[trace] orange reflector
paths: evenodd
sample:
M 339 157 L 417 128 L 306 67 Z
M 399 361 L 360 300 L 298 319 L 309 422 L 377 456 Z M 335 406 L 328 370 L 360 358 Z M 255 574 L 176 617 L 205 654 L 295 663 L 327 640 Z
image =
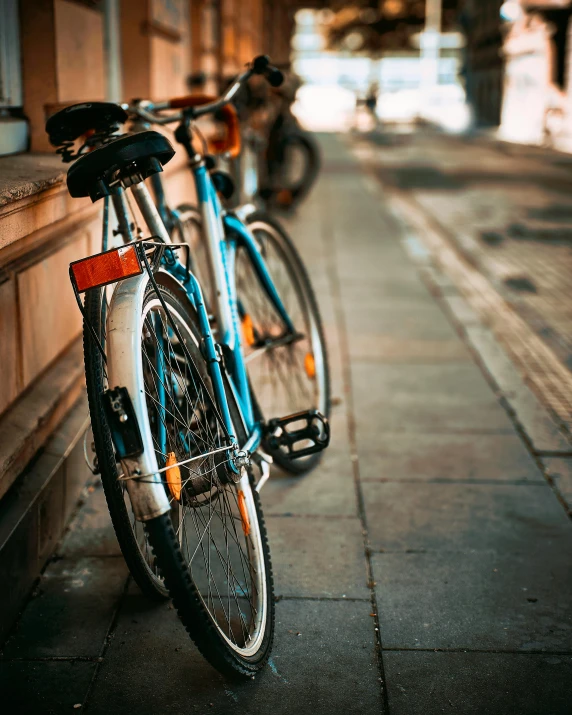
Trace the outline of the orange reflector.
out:
M 315 362 L 314 358 L 312 354 L 308 352 L 305 356 L 304 361 L 304 365 L 307 376 L 312 380 L 315 376 Z
M 180 469 L 178 466 L 170 466 L 172 465 L 176 465 L 177 461 L 176 456 L 174 452 L 170 452 L 167 457 L 166 466 L 169 467 L 166 472 L 167 483 L 172 496 L 175 500 L 180 501 L 182 487 L 182 483 Z
M 254 330 L 253 322 L 249 314 L 245 314 L 242 320 L 242 326 L 244 338 L 246 343 L 250 346 L 254 345 L 255 341 Z
M 292 203 L 293 197 L 292 192 L 287 189 L 283 189 L 276 194 L 276 199 L 278 204 L 282 206 L 288 206 Z
M 141 274 L 143 270 L 135 246 L 128 245 L 70 263 L 70 267 L 78 292 L 83 292 L 89 289 L 109 284 L 131 276 Z
M 250 524 L 249 517 L 247 511 L 246 504 L 246 500 L 243 492 L 240 489 L 238 492 L 238 504 L 241 517 L 243 531 L 246 537 L 250 532 Z

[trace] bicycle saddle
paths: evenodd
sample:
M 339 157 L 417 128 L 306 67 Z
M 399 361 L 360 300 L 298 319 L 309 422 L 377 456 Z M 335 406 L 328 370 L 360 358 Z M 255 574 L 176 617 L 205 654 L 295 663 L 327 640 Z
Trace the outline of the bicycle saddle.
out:
M 128 115 L 118 104 L 105 102 L 91 102 L 72 105 L 57 112 L 48 119 L 45 126 L 51 145 L 58 146 L 65 142 L 72 142 L 92 129 L 96 132 L 106 132 L 127 121 Z
M 169 141 L 160 133 L 152 130 L 122 136 L 83 155 L 69 168 L 67 176 L 67 184 L 70 195 L 75 198 L 90 196 L 93 202 L 110 193 L 109 186 L 112 181 L 130 176 L 129 183 L 133 184 L 143 180 L 152 174 L 161 171 L 163 166 L 174 156 L 175 152 Z

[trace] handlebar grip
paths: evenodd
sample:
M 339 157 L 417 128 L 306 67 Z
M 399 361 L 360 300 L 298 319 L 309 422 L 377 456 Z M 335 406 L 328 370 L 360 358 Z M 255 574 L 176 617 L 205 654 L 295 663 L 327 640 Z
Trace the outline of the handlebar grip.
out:
M 284 82 L 284 74 L 278 69 L 271 65 L 270 58 L 266 55 L 259 55 L 252 62 L 252 71 L 254 74 L 263 75 L 272 87 L 278 87 Z
M 174 109 L 184 109 L 190 107 L 198 106 L 216 101 L 217 97 L 210 95 L 196 94 L 194 95 L 190 95 L 169 99 L 169 108 Z
M 270 58 L 266 55 L 261 55 L 254 58 L 252 62 L 252 69 L 253 73 L 263 75 L 266 71 L 270 66 Z
M 276 88 L 282 85 L 284 81 L 284 76 L 282 72 L 277 68 L 270 66 L 265 73 L 265 77 L 271 86 Z

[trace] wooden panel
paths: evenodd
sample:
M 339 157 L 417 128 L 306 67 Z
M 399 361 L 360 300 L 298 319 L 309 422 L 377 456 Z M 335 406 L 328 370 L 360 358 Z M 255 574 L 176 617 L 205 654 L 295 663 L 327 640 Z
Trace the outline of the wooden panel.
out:
M 183 0 L 171 0 L 167 2 L 163 0 L 153 0 L 151 9 L 152 13 L 152 20 L 169 29 L 176 29 L 178 39 L 171 39 L 154 33 L 150 30 L 150 41 L 151 53 L 150 57 L 151 93 L 151 99 L 159 99 L 188 93 L 187 79 L 191 71 L 190 28 L 189 10 L 188 3 Z
M 24 99 L 25 112 L 30 121 L 31 149 L 35 151 L 50 151 L 49 141 L 44 129 L 45 118 L 43 105 L 57 101 L 56 65 L 54 39 L 54 9 L 52 0 L 20 0 L 21 40 Z
M 187 22 L 187 0 L 151 0 L 150 7 L 150 20 L 159 26 L 174 33 L 180 33 Z
M 105 100 L 105 74 L 103 24 L 103 18 L 101 13 L 83 6 L 64 0 L 55 0 L 56 56 L 58 98 L 59 102 L 89 100 Z
M 148 0 L 122 0 L 120 4 L 121 20 L 121 45 L 123 76 L 124 97 L 128 100 L 135 97 L 150 98 L 150 50 L 148 38 L 145 28 L 149 20 L 149 13 Z
M 159 100 L 174 96 L 178 96 L 188 94 L 186 79 L 190 72 L 190 56 L 186 53 L 187 44 L 180 42 L 176 42 L 157 36 L 150 37 L 151 57 L 150 71 L 151 75 L 151 100 Z
M 0 285 L 0 364 L 2 368 L 2 376 L 0 380 L 0 414 L 15 399 L 19 391 L 18 370 L 18 354 L 17 347 L 18 346 L 16 296 L 15 281 L 11 279 Z
M 80 396 L 85 384 L 83 367 L 81 339 L 78 339 L 64 355 L 54 362 L 30 389 L 13 404 L 0 419 L 0 500 L 24 468 L 51 435 Z
M 77 240 L 69 244 L 56 253 L 18 275 L 19 310 L 20 314 L 23 387 L 27 385 L 45 369 L 52 360 L 68 346 L 81 330 L 81 317 L 68 276 L 69 263 L 86 255 L 88 251 L 87 235 L 83 230 Z
M 89 199 L 72 199 L 63 185 L 45 190 L 39 195 L 29 197 L 3 208 L 0 214 L 0 244 L 1 256 L 0 263 L 4 264 L 7 259 L 6 249 L 10 247 L 10 252 L 22 253 L 22 246 L 14 245 L 22 241 L 28 244 L 47 239 L 57 232 L 65 231 L 69 236 L 69 231 L 73 229 L 73 225 L 83 221 L 101 211 L 102 203 L 92 204 Z M 28 250 L 27 246 L 24 251 Z

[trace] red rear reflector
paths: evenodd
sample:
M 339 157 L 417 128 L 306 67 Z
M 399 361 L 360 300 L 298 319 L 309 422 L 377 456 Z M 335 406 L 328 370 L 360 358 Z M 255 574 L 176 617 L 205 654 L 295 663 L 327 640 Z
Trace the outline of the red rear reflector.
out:
M 135 246 L 129 245 L 114 249 L 71 263 L 70 267 L 79 293 L 83 292 L 91 288 L 98 287 L 115 282 L 131 276 L 141 274 L 143 270 Z

